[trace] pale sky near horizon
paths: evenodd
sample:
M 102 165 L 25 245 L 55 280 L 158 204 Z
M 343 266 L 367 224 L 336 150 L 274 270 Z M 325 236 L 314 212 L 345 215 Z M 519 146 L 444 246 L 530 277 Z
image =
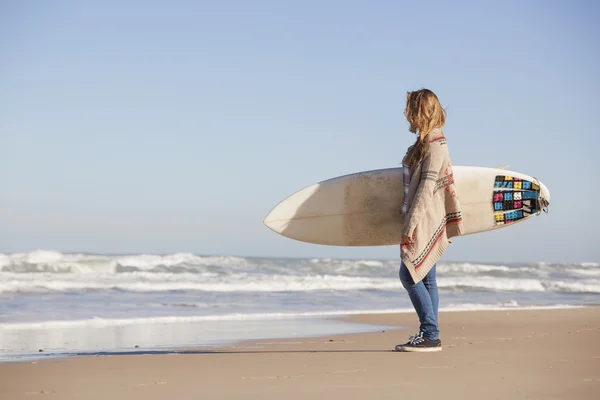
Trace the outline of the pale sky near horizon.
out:
M 442 259 L 489 262 L 547 261 L 552 262 L 600 261 L 600 241 L 597 237 L 600 162 L 597 126 L 599 114 L 600 4 L 592 1 L 419 2 L 387 1 L 74 1 L 30 2 L 3 0 L 0 9 L 0 252 L 24 252 L 38 249 L 120 253 L 194 252 L 202 254 L 368 258 L 395 258 L 400 253 L 397 247 L 353 248 L 316 246 L 280 237 L 261 224 L 265 215 L 282 199 L 301 188 L 331 177 L 359 171 L 398 166 L 407 146 L 414 141 L 402 114 L 406 91 L 426 87 L 435 90 L 448 113 L 446 132 L 454 165 L 496 166 L 510 163 L 510 169 L 538 177 L 551 190 L 551 211 L 521 225 L 457 239 Z

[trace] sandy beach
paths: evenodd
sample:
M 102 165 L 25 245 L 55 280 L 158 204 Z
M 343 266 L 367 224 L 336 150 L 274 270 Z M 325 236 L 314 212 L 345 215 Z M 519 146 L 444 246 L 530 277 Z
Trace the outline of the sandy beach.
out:
M 597 399 L 600 392 L 600 307 L 570 309 L 446 312 L 440 314 L 443 352 L 426 354 L 399 353 L 390 350 L 416 331 L 417 321 L 413 314 L 360 315 L 347 318 L 353 322 L 398 326 L 394 329 L 370 333 L 246 342 L 208 350 L 186 349 L 176 354 L 98 355 L 0 364 L 0 398 L 13 400 L 37 398 L 76 399 L 195 399 L 202 398 L 303 399 L 308 398 L 389 399 Z

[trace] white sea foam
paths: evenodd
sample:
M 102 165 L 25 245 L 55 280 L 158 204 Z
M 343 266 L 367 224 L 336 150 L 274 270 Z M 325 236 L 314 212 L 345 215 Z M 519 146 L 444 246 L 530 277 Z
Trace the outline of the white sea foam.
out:
M 357 262 L 359 263 L 357 264 L 371 267 L 381 267 L 384 265 L 381 261 L 371 260 L 362 260 Z
M 240 257 L 224 256 L 198 256 L 188 253 L 179 253 L 168 255 L 146 255 L 124 256 L 115 257 L 119 265 L 133 267 L 141 269 L 151 269 L 159 266 L 164 267 L 170 267 L 184 265 L 194 265 L 198 266 L 215 265 L 225 267 L 238 267 L 248 265 L 248 261 L 244 258 Z
M 212 272 L 192 273 L 148 272 L 135 271 L 117 274 L 68 273 L 54 274 L 49 273 L 27 274 L 8 272 L 0 272 L 0 293 L 55 292 L 75 292 L 115 290 L 137 292 L 197 291 L 208 292 L 299 292 L 322 291 L 393 290 L 402 288 L 400 282 L 394 274 L 387 277 L 374 277 L 320 274 L 295 275 L 232 273 L 224 275 Z M 525 278 L 516 279 L 505 277 L 464 275 L 452 276 L 438 275 L 438 287 L 443 290 L 475 291 L 480 290 L 490 291 L 545 292 L 563 292 L 600 293 L 600 280 L 592 279 L 569 280 Z
M 16 323 L 0 323 L 0 329 L 7 330 L 46 329 L 60 329 L 78 327 L 94 327 L 117 326 L 159 324 L 192 323 L 214 321 L 250 321 L 280 319 L 291 318 L 314 317 L 331 317 L 370 313 L 381 313 L 408 312 L 408 309 L 393 309 L 395 310 L 343 311 L 314 312 L 278 313 L 237 313 L 217 315 L 191 316 L 168 316 L 141 318 L 97 318 L 78 320 L 62 320 Z
M 49 272 L 62 273 L 66 272 L 81 273 L 96 273 L 100 272 L 111 273 L 116 273 L 119 266 L 133 268 L 141 270 L 150 270 L 158 267 L 169 268 L 181 266 L 217 266 L 231 268 L 235 267 L 240 268 L 248 265 L 248 260 L 242 257 L 224 256 L 199 256 L 189 253 L 179 253 L 164 255 L 143 254 L 135 255 L 110 256 L 106 255 L 66 254 L 54 251 L 39 250 L 28 253 L 0 254 L 0 271 L 29 272 Z
M 154 292 L 184 290 L 194 291 L 229 292 L 282 292 L 326 290 L 341 290 L 388 289 L 399 288 L 400 282 L 394 279 L 321 275 L 296 276 L 292 275 L 232 274 L 222 278 L 214 274 L 126 273 L 115 275 L 103 275 L 85 276 L 74 274 L 66 274 L 49 280 L 46 274 L 41 276 L 33 275 L 19 276 L 13 273 L 1 273 L 0 292 L 78 291 L 93 290 L 116 290 L 146 292 Z
M 516 270 L 504 265 L 488 265 L 484 264 L 462 263 L 439 263 L 438 268 L 437 266 L 438 273 L 471 273 L 490 272 L 495 271 L 508 272 Z
M 126 271 L 140 271 L 157 272 L 170 271 L 176 273 L 187 272 L 203 272 L 209 269 L 219 269 L 224 273 L 235 271 L 256 271 L 262 268 L 269 268 L 282 273 L 298 271 L 305 273 L 324 271 L 340 274 L 360 275 L 361 273 L 376 274 L 388 274 L 398 270 L 399 264 L 398 260 L 351 260 L 324 258 L 317 258 L 309 260 L 297 259 L 263 259 L 228 256 L 201 256 L 190 253 L 180 253 L 160 255 L 152 254 L 120 255 L 96 255 L 76 253 L 62 253 L 55 251 L 40 250 L 27 253 L 0 254 L 0 271 L 8 272 L 31 273 L 47 272 L 52 273 L 78 273 L 83 274 L 106 273 L 120 273 Z M 600 272 L 600 263 L 591 262 L 576 264 L 552 264 L 543 262 L 539 263 L 518 265 L 439 262 L 438 267 L 439 274 L 482 274 L 498 272 L 512 274 L 516 277 L 521 273 L 538 273 L 542 275 L 551 272 L 594 275 Z
M 551 290 L 562 292 L 581 293 L 600 293 L 600 280 L 594 279 L 585 279 L 580 281 L 574 282 L 570 282 L 554 281 L 547 284 Z
M 584 263 L 580 263 L 580 264 L 582 267 L 595 268 L 600 268 L 600 262 L 582 262 Z
M 267 259 L 226 256 L 201 256 L 189 253 L 179 253 L 163 255 L 148 254 L 128 255 L 106 255 L 74 254 L 41 250 L 28 253 L 0 254 L 0 293 L 59 292 L 114 290 L 142 292 L 193 291 L 228 292 L 275 292 L 381 290 L 398 289 L 400 285 L 397 276 L 398 263 L 394 260 L 346 260 L 319 258 L 310 260 L 296 259 Z M 494 291 L 600 293 L 600 288 L 596 282 L 583 279 L 600 277 L 599 263 L 561 264 L 540 263 L 517 265 L 439 262 L 438 267 L 438 283 L 441 289 L 465 291 Z
M 95 256 L 79 254 L 64 254 L 53 251 L 40 251 L 42 250 L 28 253 L 4 254 L 0 254 L 0 271 L 31 272 L 52 272 L 57 273 L 72 272 L 83 273 L 114 272 L 117 265 L 117 261 L 106 256 Z
M 571 269 L 568 273 L 584 276 L 596 276 L 600 277 L 600 268 L 595 269 L 589 268 L 591 269 Z
M 517 279 L 501 278 L 485 276 L 476 277 L 466 276 L 467 277 L 451 278 L 438 278 L 438 288 L 455 289 L 468 289 L 472 290 L 479 289 L 483 289 L 493 291 L 512 291 L 535 292 L 543 292 L 547 290 L 540 280 L 532 279 Z
M 190 316 L 169 316 L 134 318 L 96 318 L 72 320 L 54 320 L 30 322 L 0 323 L 0 331 L 19 330 L 25 330 L 83 328 L 89 328 L 113 326 L 145 325 L 162 324 L 176 324 L 227 321 L 260 321 L 305 318 L 330 318 L 357 315 L 376 314 L 414 313 L 414 308 L 395 308 L 393 309 L 341 310 L 305 312 L 271 313 L 237 313 L 214 315 Z M 547 306 L 522 306 L 512 300 L 512 302 L 493 304 L 474 303 L 470 304 L 451 304 L 440 308 L 440 312 L 475 311 L 482 310 L 504 310 L 508 309 L 525 310 L 577 308 L 582 306 L 564 305 L 560 304 Z

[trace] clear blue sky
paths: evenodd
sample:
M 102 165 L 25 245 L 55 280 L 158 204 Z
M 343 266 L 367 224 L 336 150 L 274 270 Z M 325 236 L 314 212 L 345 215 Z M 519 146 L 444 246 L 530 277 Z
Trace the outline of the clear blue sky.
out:
M 344 248 L 311 245 L 280 237 L 262 225 L 263 218 L 277 202 L 296 190 L 327 178 L 358 171 L 397 166 L 413 138 L 402 115 L 406 91 L 426 87 L 435 91 L 448 111 L 447 133 L 454 165 L 502 166 L 541 178 L 552 194 L 550 213 L 512 228 L 456 239 L 445 260 L 502 261 L 599 261 L 600 253 L 598 203 L 600 87 L 600 5 L 593 1 L 414 2 L 392 1 L 62 1 L 32 2 L 3 0 L 0 7 L 0 252 L 46 250 L 103 252 L 180 252 L 271 256 L 398 257 L 398 247 Z

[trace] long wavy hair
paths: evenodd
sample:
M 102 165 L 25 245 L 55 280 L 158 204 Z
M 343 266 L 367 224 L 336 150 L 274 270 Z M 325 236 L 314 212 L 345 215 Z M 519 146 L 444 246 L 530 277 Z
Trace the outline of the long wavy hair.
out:
M 426 155 L 429 149 L 428 135 L 433 129 L 443 127 L 445 123 L 446 113 L 442 107 L 437 96 L 431 90 L 423 88 L 417 91 L 407 92 L 407 96 L 406 105 L 404 113 L 410 125 L 409 130 L 417 135 L 416 142 L 408 150 L 403 163 L 410 166 L 418 164 Z

